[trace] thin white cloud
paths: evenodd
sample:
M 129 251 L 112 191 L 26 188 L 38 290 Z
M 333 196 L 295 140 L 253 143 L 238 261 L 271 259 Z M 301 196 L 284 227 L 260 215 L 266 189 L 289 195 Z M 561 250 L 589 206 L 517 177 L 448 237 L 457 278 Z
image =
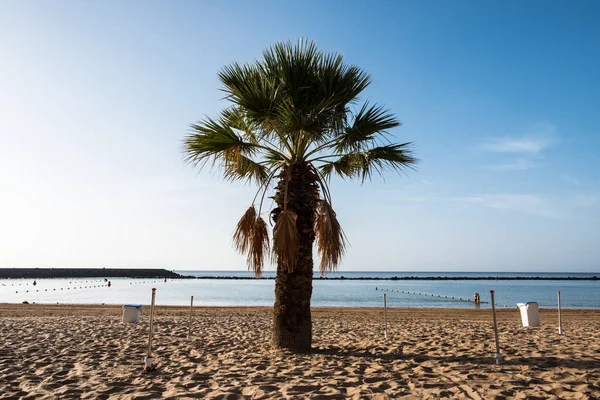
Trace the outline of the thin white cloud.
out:
M 559 212 L 549 200 L 540 196 L 531 194 L 485 194 L 473 196 L 450 198 L 449 201 L 464 203 L 477 204 L 487 208 L 502 210 L 515 211 L 545 217 L 559 217 Z
M 486 168 L 497 171 L 519 171 L 528 170 L 542 166 L 544 164 L 534 162 L 528 159 L 518 159 L 513 162 L 509 163 L 491 165 Z
M 543 195 L 540 194 L 490 193 L 450 197 L 441 195 L 405 196 L 396 197 L 396 201 L 409 203 L 432 204 L 452 203 L 461 205 L 466 208 L 479 207 L 506 212 L 513 212 L 533 215 L 546 218 L 568 218 L 576 215 L 583 216 L 587 219 L 598 220 L 597 210 L 600 210 L 600 190 L 567 194 Z M 596 211 L 590 213 L 591 209 Z
M 436 196 L 401 196 L 396 198 L 396 201 L 408 202 L 409 203 L 417 203 L 434 202 L 438 202 L 442 199 Z
M 421 180 L 422 183 L 428 186 L 430 186 L 434 185 L 434 182 L 423 179 L 424 180 Z
M 526 133 L 522 134 L 491 138 L 481 143 L 481 149 L 492 152 L 517 154 L 528 155 L 536 155 L 552 145 L 556 139 L 556 128 L 553 124 L 544 123 L 535 125 Z
M 582 194 L 573 195 L 568 198 L 569 202 L 574 205 L 578 207 L 592 207 L 600 205 L 600 193 L 580 193 Z
M 494 138 L 482 144 L 482 149 L 493 152 L 511 153 L 524 154 L 537 154 L 549 146 L 550 146 L 551 142 L 545 139 L 521 138 Z
M 461 197 L 425 196 L 401 196 L 395 200 L 411 203 L 458 203 L 467 206 L 478 206 L 498 210 L 512 211 L 534 215 L 542 217 L 559 217 L 563 214 L 559 211 L 555 199 L 550 198 L 534 194 L 481 194 Z M 598 198 L 591 196 L 586 197 L 579 197 L 577 200 L 581 203 L 591 204 Z
M 577 186 L 581 186 L 582 185 L 580 181 L 576 178 L 570 175 L 566 174 L 562 174 L 558 176 L 563 180 L 567 182 Z

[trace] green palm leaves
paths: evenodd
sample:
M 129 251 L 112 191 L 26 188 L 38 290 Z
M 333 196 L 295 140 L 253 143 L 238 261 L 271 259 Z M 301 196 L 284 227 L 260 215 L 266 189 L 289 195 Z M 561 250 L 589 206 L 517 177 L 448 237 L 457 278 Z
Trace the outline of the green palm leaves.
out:
M 332 175 L 364 181 L 372 178 L 373 173 L 381 174 L 385 170 L 402 170 L 412 167 L 417 161 L 411 154 L 410 143 L 394 144 L 388 131 L 400 125 L 395 116 L 378 104 L 358 104 L 358 96 L 371 82 L 370 76 L 356 66 L 344 64 L 342 54 L 321 52 L 314 43 L 303 39 L 294 44 L 289 42 L 278 43 L 264 51 L 262 60 L 246 64 L 234 63 L 224 67 L 219 74 L 225 96 L 232 104 L 216 118 L 206 118 L 191 126 L 192 131 L 183 144 L 186 162 L 202 168 L 208 162 L 222 170 L 227 180 L 242 180 L 258 183 L 261 200 L 271 187 L 271 179 L 296 164 L 310 165 L 323 195 L 318 201 L 314 212 L 317 246 L 322 259 L 321 272 L 331 271 L 339 264 L 345 247 L 343 233 L 331 205 L 331 198 L 327 184 Z M 234 236 L 235 247 L 248 256 L 248 266 L 259 274 L 270 251 L 267 226 L 260 216 L 262 212 L 262 199 L 257 212 L 252 206 L 239 223 Z M 293 269 L 297 236 L 295 240 L 295 210 L 284 209 L 275 223 L 273 249 L 275 257 L 283 260 L 288 269 Z

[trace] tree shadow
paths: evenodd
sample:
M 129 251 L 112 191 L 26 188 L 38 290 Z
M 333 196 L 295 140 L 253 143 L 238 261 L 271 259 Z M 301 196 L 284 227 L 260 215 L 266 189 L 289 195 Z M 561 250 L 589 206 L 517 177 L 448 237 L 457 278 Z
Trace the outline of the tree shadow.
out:
M 328 347 L 326 348 L 313 348 L 313 354 L 319 354 L 331 356 L 361 358 L 372 361 L 388 362 L 395 361 L 413 361 L 419 363 L 429 361 L 443 363 L 454 363 L 484 365 L 496 365 L 494 354 L 475 356 L 435 356 L 423 354 L 411 353 L 403 353 L 393 348 L 387 349 L 387 352 L 373 352 L 363 349 L 349 349 L 337 347 Z M 551 356 L 545 357 L 515 357 L 507 355 L 500 365 L 509 366 L 526 366 L 544 369 L 550 369 L 559 367 L 586 370 L 596 370 L 600 364 L 600 358 L 595 357 L 577 358 L 563 358 Z

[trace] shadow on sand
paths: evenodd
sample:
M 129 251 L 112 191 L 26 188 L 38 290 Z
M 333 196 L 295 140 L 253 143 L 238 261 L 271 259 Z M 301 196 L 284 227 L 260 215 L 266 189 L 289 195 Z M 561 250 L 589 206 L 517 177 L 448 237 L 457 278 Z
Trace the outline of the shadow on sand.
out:
M 373 361 L 387 362 L 398 361 L 413 361 L 419 363 L 429 361 L 443 363 L 454 363 L 482 365 L 490 365 L 495 364 L 494 354 L 491 353 L 485 356 L 435 356 L 410 353 L 405 354 L 400 351 L 381 347 L 377 348 L 378 352 L 371 352 L 367 350 L 357 349 L 347 349 L 336 347 L 328 347 L 326 348 L 314 348 L 312 353 L 317 354 L 344 357 L 351 357 L 362 358 Z M 598 368 L 600 364 L 600 358 L 560 358 L 551 356 L 545 357 L 515 357 L 504 355 L 505 358 L 501 364 L 507 366 L 528 366 L 542 369 L 559 367 L 586 370 Z

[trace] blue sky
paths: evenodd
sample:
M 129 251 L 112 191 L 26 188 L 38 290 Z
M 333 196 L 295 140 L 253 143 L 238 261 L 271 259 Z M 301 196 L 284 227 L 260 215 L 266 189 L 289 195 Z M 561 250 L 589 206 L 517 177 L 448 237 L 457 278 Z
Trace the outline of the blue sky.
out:
M 400 176 L 391 173 L 369 185 L 333 180 L 334 205 L 351 244 L 340 270 L 475 271 L 600 271 L 600 126 L 597 110 L 600 99 L 600 3 L 593 1 L 489 1 L 379 1 L 285 1 L 65 2 L 4 0 L 0 11 L 0 267 L 52 266 L 163 267 L 170 269 L 245 269 L 244 258 L 232 251 L 231 236 L 238 219 L 252 201 L 255 187 L 221 182 L 218 171 L 198 172 L 182 164 L 181 142 L 190 124 L 225 107 L 217 78 L 220 67 L 233 61 L 251 61 L 275 41 L 306 37 L 315 40 L 323 50 L 343 52 L 347 62 L 359 65 L 374 77 L 362 99 L 386 104 L 404 124 L 393 132 L 399 141 L 414 141 L 416 154 L 422 160 L 416 171 Z

